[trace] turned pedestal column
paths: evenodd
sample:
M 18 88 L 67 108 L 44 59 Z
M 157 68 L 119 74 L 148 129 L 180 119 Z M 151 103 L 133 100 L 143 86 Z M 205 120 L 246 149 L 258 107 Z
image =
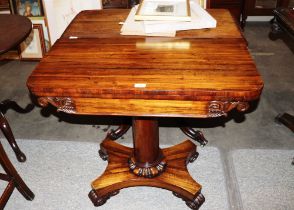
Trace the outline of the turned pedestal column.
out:
M 142 118 L 135 118 L 133 121 L 133 134 L 134 148 L 134 152 L 133 156 L 129 160 L 129 165 L 132 172 L 136 175 L 151 178 L 156 176 L 163 172 L 166 165 L 165 159 L 159 146 L 159 132 L 158 121 L 154 119 L 146 118 L 148 119 Z

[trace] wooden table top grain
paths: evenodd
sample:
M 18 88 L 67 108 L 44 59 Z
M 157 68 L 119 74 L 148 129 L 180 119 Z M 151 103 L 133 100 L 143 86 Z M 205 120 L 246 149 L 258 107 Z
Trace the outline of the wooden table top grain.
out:
M 258 99 L 262 91 L 263 83 L 252 58 L 248 51 L 246 42 L 229 12 L 221 9 L 207 10 L 218 21 L 215 29 L 192 30 L 178 32 L 176 38 L 158 37 L 124 36 L 119 34 L 121 26 L 119 22 L 124 21 L 128 14 L 129 10 L 115 10 L 84 11 L 77 15 L 60 39 L 56 42 L 49 53 L 41 61 L 29 78 L 27 84 L 32 94 L 40 98 L 39 102 L 44 105 L 50 103 L 57 106 L 59 110 L 71 113 L 101 115 L 188 117 L 214 117 L 223 115 L 240 104 Z

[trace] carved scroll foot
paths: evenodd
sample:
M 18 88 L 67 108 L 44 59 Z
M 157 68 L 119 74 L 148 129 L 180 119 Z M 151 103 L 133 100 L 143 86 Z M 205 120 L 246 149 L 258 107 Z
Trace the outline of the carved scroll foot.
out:
M 201 131 L 197 131 L 190 127 L 182 127 L 180 128 L 183 133 L 192 139 L 200 143 L 201 146 L 205 146 L 208 142 L 205 138 L 202 132 Z
M 200 207 L 205 201 L 205 196 L 204 198 L 203 194 L 199 193 L 194 199 L 190 201 L 186 201 L 186 205 L 192 209 L 194 210 L 198 210 Z
M 183 199 L 181 200 L 185 201 L 186 205 L 190 208 L 194 210 L 198 210 L 205 201 L 205 196 L 204 198 L 203 194 L 199 193 L 191 200 L 186 198 L 185 197 L 178 194 L 174 192 L 173 191 L 173 195 L 177 197 Z
M 115 129 L 117 130 L 112 130 L 109 132 L 108 132 L 107 136 L 112 140 L 116 140 L 123 136 L 129 129 L 130 127 L 130 125 L 120 125 L 119 128 Z
M 95 207 L 100 206 L 106 203 L 108 199 L 109 199 L 113 196 L 117 195 L 119 192 L 118 190 L 116 191 L 111 192 L 103 196 L 99 196 L 97 192 L 95 190 L 91 190 L 88 195 L 90 199 L 94 205 Z
M 106 151 L 102 148 L 98 151 L 98 152 L 101 159 L 105 161 L 109 160 L 108 159 L 108 155 Z
M 193 153 L 192 153 L 188 160 L 190 162 L 188 163 L 192 163 L 196 161 L 199 155 L 200 154 L 196 151 Z

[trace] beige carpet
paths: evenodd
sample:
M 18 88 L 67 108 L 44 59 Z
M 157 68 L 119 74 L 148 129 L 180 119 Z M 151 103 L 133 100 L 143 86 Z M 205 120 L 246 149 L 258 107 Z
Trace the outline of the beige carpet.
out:
M 0 140 L 4 145 L 8 153 L 10 158 L 25 181 L 35 194 L 35 199 L 31 202 L 24 199 L 16 189 L 7 204 L 6 210 L 88 210 L 92 209 L 107 210 L 111 209 L 122 210 L 154 210 L 158 209 L 163 210 L 180 210 L 189 209 L 182 200 L 177 198 L 170 192 L 162 189 L 142 187 L 123 189 L 118 195 L 113 197 L 104 205 L 97 208 L 93 206 L 87 195 L 90 190 L 90 182 L 103 172 L 107 164 L 97 156 L 98 144 L 92 143 L 84 143 L 64 141 L 18 140 L 20 146 L 27 156 L 27 161 L 24 163 L 18 163 L 14 155 L 4 139 Z M 191 174 L 199 183 L 203 185 L 203 193 L 206 198 L 206 202 L 202 206 L 201 210 L 224 210 L 228 209 L 227 193 L 222 165 L 219 150 L 213 147 L 200 148 L 200 155 L 197 161 L 189 165 L 189 170 Z M 2 190 L 5 185 L 1 182 Z
M 243 149 L 233 151 L 232 155 L 237 179 L 244 210 L 270 210 L 268 209 L 277 210 L 294 210 L 294 167 L 291 163 L 294 155 L 294 150 L 281 150 Z

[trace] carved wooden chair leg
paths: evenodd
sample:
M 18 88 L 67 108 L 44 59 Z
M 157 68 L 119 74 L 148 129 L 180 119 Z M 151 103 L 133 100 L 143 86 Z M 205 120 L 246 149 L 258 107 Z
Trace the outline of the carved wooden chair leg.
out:
M 3 133 L 13 150 L 19 162 L 25 162 L 26 158 L 25 154 L 21 151 L 16 142 L 13 134 L 10 127 L 8 122 L 2 112 L 0 110 L 0 129 L 1 129 Z
M 108 132 L 107 136 L 112 140 L 116 140 L 123 136 L 129 129 L 130 127 L 130 125 L 120 125 L 117 129 L 113 130 L 113 129 L 109 132 Z
M 181 131 L 186 135 L 192 139 L 200 143 L 201 146 L 205 146 L 208 142 L 205 138 L 202 132 L 201 131 L 197 131 L 190 127 L 180 127 Z
M 0 141 L 0 162 L 6 174 L 2 174 L 0 175 L 0 179 L 4 180 L 9 182 L 6 188 L 1 197 L 0 202 L 0 209 L 4 209 L 5 206 L 7 202 L 15 187 L 16 187 L 23 196 L 28 200 L 33 200 L 34 196 L 33 192 L 31 191 L 19 175 L 10 161 Z
M 3 113 L 7 112 L 5 111 L 10 108 L 14 110 L 19 113 L 27 113 L 31 111 L 32 111 L 35 106 L 36 105 L 30 104 L 29 104 L 24 108 L 21 107 L 14 101 L 8 99 L 6 100 L 5 100 L 1 102 L 0 103 L 0 109 Z
M 281 124 L 281 123 L 287 127 L 293 132 L 294 132 L 294 116 L 291 115 L 287 113 L 283 113 L 285 114 L 280 114 L 276 116 L 275 121 L 277 123 Z
M 107 134 L 108 138 L 114 141 L 120 138 L 121 137 L 129 130 L 130 126 L 131 125 L 120 125 L 117 129 L 109 131 Z M 105 161 L 108 160 L 108 155 L 105 149 L 101 146 L 100 145 L 100 150 L 98 151 L 99 155 L 101 158 L 101 159 Z

